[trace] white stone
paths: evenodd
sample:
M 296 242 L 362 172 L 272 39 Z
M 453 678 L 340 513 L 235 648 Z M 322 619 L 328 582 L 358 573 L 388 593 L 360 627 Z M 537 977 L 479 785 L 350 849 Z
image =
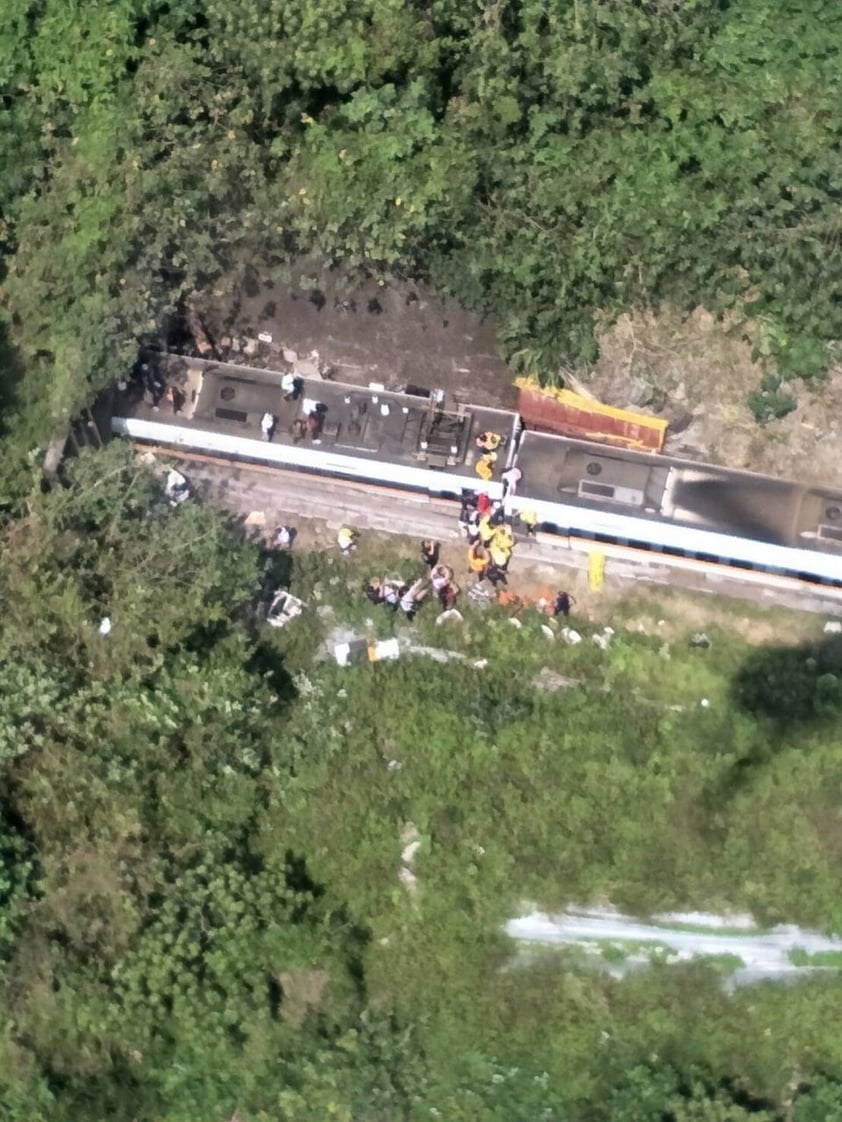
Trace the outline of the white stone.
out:
M 823 631 L 827 634 L 837 634 L 842 633 L 842 622 L 838 621 L 828 621 L 824 624 Z
M 101 636 L 106 636 L 112 631 L 112 624 L 109 617 L 105 617 L 101 620 L 98 631 Z

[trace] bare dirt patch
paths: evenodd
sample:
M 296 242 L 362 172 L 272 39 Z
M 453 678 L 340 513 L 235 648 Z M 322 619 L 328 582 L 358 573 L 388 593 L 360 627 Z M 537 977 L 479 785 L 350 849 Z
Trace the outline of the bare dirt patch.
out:
M 385 284 L 325 267 L 317 261 L 304 260 L 283 275 L 257 263 L 249 266 L 233 297 L 214 298 L 204 311 L 213 340 L 255 338 L 264 332 L 272 336 L 271 349 L 265 350 L 266 366 L 285 348 L 305 357 L 316 351 L 322 364 L 331 368 L 338 380 L 362 384 L 375 380 L 391 385 L 415 384 L 429 389 L 442 388 L 455 398 L 507 407 L 514 406 L 513 374 L 501 358 L 493 325 L 450 300 L 442 300 L 423 285 L 410 281 Z
M 600 337 L 600 359 L 582 379 L 590 392 L 610 404 L 639 408 L 668 417 L 671 427 L 666 450 L 674 454 L 800 480 L 842 485 L 842 440 L 842 369 L 833 369 L 823 385 L 807 386 L 797 381 L 790 387 L 799 405 L 791 415 L 761 427 L 747 406 L 748 394 L 759 388 L 764 370 L 752 357 L 751 325 L 725 324 L 700 307 L 688 316 L 667 308 L 658 314 L 640 313 L 624 315 Z

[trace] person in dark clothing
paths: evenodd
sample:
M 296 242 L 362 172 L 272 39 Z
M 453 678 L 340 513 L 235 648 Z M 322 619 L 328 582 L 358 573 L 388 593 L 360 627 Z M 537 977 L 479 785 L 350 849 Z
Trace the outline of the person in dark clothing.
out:
M 377 605 L 384 603 L 384 597 L 381 580 L 371 580 L 362 588 L 366 597 L 372 604 Z
M 486 570 L 486 577 L 491 582 L 495 589 L 500 585 L 507 586 L 507 577 L 505 569 L 491 561 Z
M 460 511 L 458 520 L 460 529 L 463 533 L 467 534 L 468 524 L 472 514 L 476 513 L 476 497 L 475 493 L 467 489 L 463 489 L 461 495 Z
M 431 570 L 437 565 L 440 551 L 439 542 L 424 539 L 421 544 L 421 556 L 422 560 Z
M 451 581 L 438 591 L 438 595 L 439 601 L 443 609 L 447 611 L 454 609 L 457 602 L 460 589 L 455 583 Z
M 573 605 L 575 604 L 575 600 L 567 591 L 560 591 L 555 600 L 553 610 L 553 618 L 562 615 L 567 618 Z

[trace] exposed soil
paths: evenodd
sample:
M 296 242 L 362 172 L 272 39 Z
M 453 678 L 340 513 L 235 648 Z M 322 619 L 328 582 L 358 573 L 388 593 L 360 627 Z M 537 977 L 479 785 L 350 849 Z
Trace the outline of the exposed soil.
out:
M 657 412 L 672 422 L 666 450 L 674 454 L 805 481 L 842 485 L 842 369 L 834 368 L 823 385 L 809 387 L 797 381 L 791 387 L 799 407 L 786 417 L 761 427 L 747 408 L 747 394 L 759 388 L 764 369 L 752 359 L 752 348 L 746 334 L 751 325 L 738 326 L 720 322 L 700 307 L 687 317 L 667 309 L 658 315 L 643 313 L 623 316 L 601 336 L 599 362 L 582 378 L 588 390 L 606 403 Z
M 287 280 L 273 279 L 266 268 L 250 267 L 233 303 L 219 299 L 206 310 L 206 320 L 214 341 L 256 339 L 261 332 L 272 335 L 272 343 L 262 348 L 263 365 L 273 365 L 285 348 L 306 359 L 315 351 L 321 364 L 330 368 L 338 380 L 364 384 L 375 380 L 391 385 L 415 384 L 429 389 L 441 388 L 458 400 L 483 402 L 509 408 L 515 404 L 512 372 L 501 359 L 493 325 L 449 300 L 439 299 L 421 284 L 404 282 L 382 285 L 375 280 L 350 277 L 341 271 L 321 269 L 316 261 L 300 262 Z

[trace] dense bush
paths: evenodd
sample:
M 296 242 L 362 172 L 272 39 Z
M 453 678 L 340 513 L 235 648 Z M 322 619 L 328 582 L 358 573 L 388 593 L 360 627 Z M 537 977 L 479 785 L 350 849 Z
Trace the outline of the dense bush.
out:
M 445 641 L 463 659 L 440 665 L 422 657 L 343 670 L 319 656 L 329 625 L 361 627 L 373 609 L 359 596 L 362 568 L 329 553 L 295 556 L 291 582 L 311 608 L 282 633 L 257 624 L 254 610 L 269 560 L 215 512 L 194 503 L 170 509 L 155 475 L 117 446 L 67 465 L 67 485 L 32 497 L 27 513 L 3 528 L 0 587 L 5 609 L 0 656 L 0 1106 L 9 1122 L 290 1120 L 553 1119 L 767 1119 L 835 1117 L 842 1043 L 831 1027 L 842 984 L 832 975 L 792 988 L 764 987 L 726 997 L 713 965 L 655 967 L 619 983 L 556 952 L 518 960 L 500 927 L 528 899 L 549 907 L 602 898 L 643 913 L 673 906 L 746 907 L 768 922 L 786 918 L 839 928 L 838 801 L 842 764 L 835 643 L 757 652 L 719 632 L 708 651 L 620 629 L 608 649 L 547 643 L 533 609 L 514 630 L 502 609 L 468 610 L 464 626 Z M 417 841 L 414 894 L 397 876 L 408 827 Z M 536 690 L 532 678 L 546 666 L 580 683 L 555 692 Z M 442 644 L 442 631 L 424 611 L 413 625 L 423 642 Z M 384 613 L 375 619 L 382 634 L 407 625 Z

